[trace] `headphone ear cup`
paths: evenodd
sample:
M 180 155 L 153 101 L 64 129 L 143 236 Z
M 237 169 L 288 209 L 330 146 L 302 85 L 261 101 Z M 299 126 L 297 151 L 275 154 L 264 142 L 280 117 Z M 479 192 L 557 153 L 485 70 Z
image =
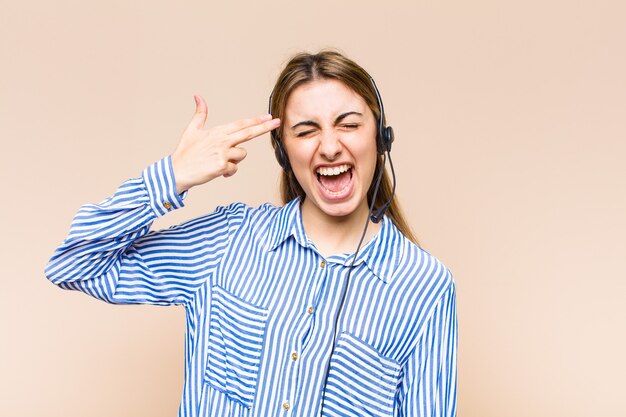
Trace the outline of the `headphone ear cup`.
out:
M 282 144 L 275 131 L 271 131 L 271 137 L 274 142 L 275 146 L 275 155 L 278 162 L 281 167 L 286 171 L 290 171 L 291 169 L 289 161 L 285 152 L 283 148 Z
M 383 135 L 384 135 L 383 131 L 379 129 L 377 132 L 376 141 L 377 151 L 379 155 L 381 155 L 385 152 L 384 139 Z
M 391 126 L 383 126 L 380 131 L 378 135 L 377 145 L 378 153 L 382 154 L 386 152 L 390 152 L 392 143 L 394 139 L 394 134 L 393 130 Z
M 391 151 L 391 147 L 394 140 L 394 134 L 392 126 L 388 126 L 384 128 L 384 140 L 386 151 L 389 152 Z

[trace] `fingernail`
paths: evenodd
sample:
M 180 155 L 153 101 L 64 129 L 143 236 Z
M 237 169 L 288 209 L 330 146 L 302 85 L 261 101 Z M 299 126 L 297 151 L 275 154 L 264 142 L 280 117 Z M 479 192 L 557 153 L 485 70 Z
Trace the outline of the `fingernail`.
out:
M 194 95 L 194 98 L 196 105 L 199 105 L 199 100 L 197 95 Z

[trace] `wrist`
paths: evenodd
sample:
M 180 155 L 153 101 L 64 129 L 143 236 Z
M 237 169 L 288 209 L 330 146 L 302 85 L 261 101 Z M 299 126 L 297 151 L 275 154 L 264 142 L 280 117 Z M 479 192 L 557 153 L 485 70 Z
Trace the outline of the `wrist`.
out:
M 173 176 L 176 191 L 179 195 L 189 190 L 193 185 L 187 181 L 180 168 L 178 157 L 177 153 L 173 153 L 170 157 Z
M 145 185 L 148 196 L 149 203 L 156 215 L 160 217 L 170 211 L 183 207 L 183 199 L 185 194 L 178 193 L 174 174 L 171 163 L 171 158 L 168 156 L 147 167 L 142 173 L 142 178 Z

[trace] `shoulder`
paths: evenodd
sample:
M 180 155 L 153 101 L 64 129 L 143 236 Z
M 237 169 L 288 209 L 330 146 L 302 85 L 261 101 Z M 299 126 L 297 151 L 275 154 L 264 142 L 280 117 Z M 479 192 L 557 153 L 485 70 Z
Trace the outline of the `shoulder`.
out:
M 415 267 L 419 273 L 428 279 L 441 281 L 441 284 L 447 287 L 454 284 L 453 275 L 446 265 L 438 258 L 423 248 L 410 241 L 407 239 L 406 257 L 408 262 Z
M 270 223 L 280 212 L 283 207 L 277 206 L 270 203 L 264 203 L 257 206 L 251 206 L 245 203 L 239 202 L 235 202 L 224 206 L 218 206 L 213 215 L 223 216 L 227 218 L 229 223 L 233 226 L 237 225 L 256 228 Z
M 262 234 L 269 233 L 274 226 L 275 222 L 284 215 L 285 207 L 281 206 L 276 206 L 270 203 L 264 203 L 257 206 L 251 206 L 245 203 L 240 202 L 236 202 L 225 206 L 221 206 L 217 207 L 214 213 L 226 218 L 230 227 L 233 231 L 238 230 L 243 233 Z
M 280 211 L 281 207 L 277 207 L 269 203 L 265 203 L 258 206 L 254 207 L 242 202 L 235 202 L 218 206 L 211 212 L 196 218 L 184 222 L 176 226 L 169 227 L 172 229 L 201 230 L 206 229 L 213 230 L 227 228 L 232 232 L 242 228 L 265 223 L 274 217 Z
M 454 291 L 454 280 L 452 272 L 442 261 L 422 247 L 414 243 L 396 229 L 399 251 L 398 259 L 394 273 L 394 279 L 403 282 L 399 285 L 405 285 L 421 289 L 426 291 L 436 298 L 441 296 L 448 291 Z
M 265 203 L 254 207 L 242 202 L 234 202 L 227 205 L 218 206 L 215 210 L 215 212 L 234 219 L 238 218 L 247 219 L 261 219 L 265 217 L 271 217 L 281 207 L 276 207 L 269 203 Z
M 405 238 L 403 255 L 394 274 L 394 284 L 401 288 L 403 293 L 416 330 L 415 335 L 417 339 L 427 327 L 433 317 L 437 317 L 436 312 L 442 308 L 446 309 L 455 304 L 456 294 L 456 289 L 453 275 L 449 268 L 439 259 L 423 248 Z

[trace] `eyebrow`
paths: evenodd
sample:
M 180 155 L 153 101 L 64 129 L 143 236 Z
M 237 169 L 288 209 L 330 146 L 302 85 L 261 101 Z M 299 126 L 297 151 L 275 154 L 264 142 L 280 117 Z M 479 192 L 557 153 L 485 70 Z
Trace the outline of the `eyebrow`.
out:
M 363 116 L 363 114 L 359 112 L 354 111 L 351 111 L 343 113 L 336 117 L 334 123 L 335 125 L 341 122 L 342 120 L 351 115 Z M 301 122 L 297 123 L 291 127 L 291 129 L 295 129 L 300 126 L 311 126 L 319 128 L 320 126 L 317 122 L 310 120 L 306 120 Z

